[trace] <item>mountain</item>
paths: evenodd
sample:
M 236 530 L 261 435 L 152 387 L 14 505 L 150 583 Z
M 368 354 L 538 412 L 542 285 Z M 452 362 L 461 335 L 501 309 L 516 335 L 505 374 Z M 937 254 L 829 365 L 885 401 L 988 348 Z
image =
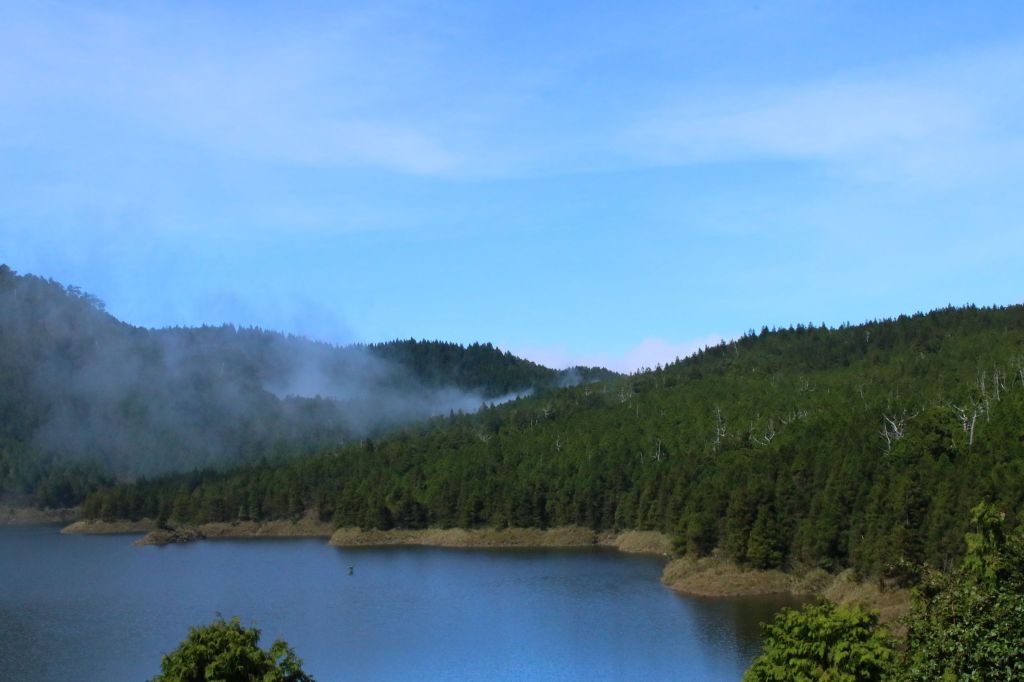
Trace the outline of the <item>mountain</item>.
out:
M 130 477 L 293 455 L 379 434 L 399 426 L 441 414 L 476 411 L 483 404 L 611 374 L 597 369 L 552 370 L 482 343 L 470 345 L 412 340 L 370 345 L 336 346 L 258 329 L 239 329 L 231 326 L 150 330 L 127 325 L 105 311 L 102 302 L 81 290 L 0 266 L 0 483 L 4 492 L 30 493 L 38 487 L 50 490 L 46 501 L 68 504 L 105 476 Z
M 385 438 L 349 444 L 304 458 L 107 488 L 90 496 L 83 509 L 90 516 L 170 518 L 185 521 L 283 518 L 313 510 L 342 527 L 555 526 L 573 524 L 598 529 L 654 529 L 674 535 L 681 552 L 699 556 L 716 551 L 742 564 L 758 567 L 817 566 L 831 571 L 853 566 L 863 575 L 887 574 L 901 581 L 921 562 L 946 567 L 960 555 L 970 509 L 982 499 L 998 505 L 1015 525 L 1024 503 L 1024 306 L 954 308 L 836 328 L 813 325 L 753 332 L 657 370 L 554 391 L 401 430 Z

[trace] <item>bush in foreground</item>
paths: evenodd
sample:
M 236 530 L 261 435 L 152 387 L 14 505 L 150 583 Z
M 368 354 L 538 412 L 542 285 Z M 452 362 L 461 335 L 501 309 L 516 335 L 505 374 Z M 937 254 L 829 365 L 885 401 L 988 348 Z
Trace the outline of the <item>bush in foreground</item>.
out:
M 747 671 L 743 682 L 874 682 L 883 680 L 891 668 L 895 655 L 888 632 L 878 626 L 878 614 L 860 608 L 824 602 L 804 607 L 799 610 L 783 609 L 771 624 L 765 626 L 764 650 Z
M 226 622 L 220 617 L 207 626 L 190 628 L 189 635 L 175 651 L 162 657 L 161 674 L 153 678 L 153 682 L 315 682 L 301 668 L 302 662 L 284 641 L 275 641 L 269 650 L 264 651 L 259 646 L 260 631 L 255 628 L 243 628 L 237 617 Z
M 1011 682 L 1024 679 L 1024 539 L 1019 532 L 1007 538 L 1004 528 L 1004 515 L 988 504 L 980 504 L 972 510 L 973 532 L 966 536 L 967 554 L 961 567 L 949 573 L 930 572 L 915 591 L 912 609 L 907 621 L 908 632 L 904 658 L 897 674 L 893 676 L 894 682 L 927 682 L 953 680 L 960 682 Z
M 967 551 L 962 565 L 950 572 L 925 571 L 922 583 L 914 590 L 912 608 L 904 623 L 908 634 L 896 651 L 887 633 L 877 624 L 877 613 L 823 602 L 798 611 L 784 609 L 765 630 L 764 652 L 748 670 L 743 682 L 808 682 L 819 680 L 834 682 L 1010 682 L 1024 679 L 1024 536 L 1021 531 L 1007 537 L 1004 513 L 983 502 L 972 510 L 971 524 L 974 530 L 965 536 Z

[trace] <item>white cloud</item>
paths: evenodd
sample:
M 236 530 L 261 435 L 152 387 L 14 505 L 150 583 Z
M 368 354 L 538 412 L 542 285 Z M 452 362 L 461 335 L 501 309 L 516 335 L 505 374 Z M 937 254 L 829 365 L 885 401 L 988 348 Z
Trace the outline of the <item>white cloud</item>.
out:
M 679 342 L 672 342 L 659 337 L 648 337 L 621 353 L 581 353 L 573 351 L 565 345 L 545 346 L 523 346 L 512 348 L 513 353 L 552 368 L 560 369 L 575 366 L 599 366 L 623 373 L 632 373 L 639 370 L 664 365 L 689 356 L 707 346 L 713 346 L 724 340 L 721 335 L 713 334 L 705 337 Z
M 813 160 L 866 179 L 939 185 L 1019 170 L 1024 146 L 1024 90 L 1024 45 L 932 56 L 912 62 L 890 63 L 796 84 L 783 77 L 775 83 L 728 81 L 709 86 L 691 73 L 650 79 L 636 63 L 636 89 L 610 76 L 606 85 L 621 96 L 598 96 L 581 85 L 603 59 L 620 56 L 609 37 L 590 33 L 586 42 L 545 42 L 542 59 L 507 47 L 483 50 L 472 41 L 501 15 L 388 4 L 300 11 L 257 10 L 242 12 L 209 6 L 152 5 L 102 9 L 92 6 L 14 2 L 0 10 L 0 147 L 13 142 L 59 154 L 103 159 L 108 150 L 139 154 L 137 140 L 156 140 L 206 151 L 213 157 L 317 167 L 370 167 L 416 175 L 487 178 L 764 158 Z M 636 48 L 651 48 L 639 36 Z
M 1024 46 L 1016 45 L 982 52 L 947 55 L 913 63 L 889 64 L 869 72 L 849 73 L 797 86 L 787 85 L 745 87 L 737 83 L 716 93 L 690 92 L 674 104 L 640 116 L 627 136 L 634 152 L 665 163 L 698 163 L 766 158 L 822 161 L 863 178 L 940 185 L 1006 173 L 1008 168 L 1019 165 L 1024 133 L 1018 122 L 1024 114 L 1024 91 L 1011 85 L 1024 81 Z
M 538 52 L 479 43 L 503 15 L 499 12 L 428 8 L 416 3 L 287 10 L 259 8 L 244 12 L 212 6 L 153 5 L 104 8 L 82 5 L 9 2 L 0 11 L 0 145 L 22 146 L 50 156 L 94 159 L 99 166 L 113 156 L 145 155 L 139 142 L 203 151 L 212 158 L 324 168 L 373 168 L 415 175 L 486 179 L 630 169 L 658 164 L 689 164 L 770 158 L 812 160 L 862 179 L 940 185 L 1008 174 L 1022 165 L 1024 101 L 1024 45 L 932 56 L 912 62 L 890 63 L 795 84 L 783 75 L 776 83 L 744 82 L 741 76 L 709 86 L 701 73 L 649 74 L 644 60 L 621 64 L 633 77 L 609 74 L 605 90 L 586 86 L 587 77 L 602 78 L 604 61 L 624 57 L 622 29 L 589 33 L 577 41 L 548 36 Z M 628 32 L 630 46 L 645 54 L 662 41 Z M 632 27 L 653 25 L 657 11 Z
M 0 146 L 25 145 L 56 150 L 94 146 L 121 148 L 133 146 L 127 131 L 140 131 L 147 139 L 158 136 L 173 144 L 192 145 L 218 156 L 311 166 L 372 166 L 414 174 L 436 174 L 450 169 L 455 156 L 395 99 L 407 71 L 415 71 L 415 47 L 403 43 L 400 57 L 384 58 L 378 45 L 366 44 L 395 27 L 388 11 L 351 10 L 333 15 L 323 25 L 269 26 L 203 8 L 163 7 L 118 11 L 71 6 L 42 5 L 7 8 L 0 16 Z M 113 139 L 99 140 L 90 125 L 98 122 Z

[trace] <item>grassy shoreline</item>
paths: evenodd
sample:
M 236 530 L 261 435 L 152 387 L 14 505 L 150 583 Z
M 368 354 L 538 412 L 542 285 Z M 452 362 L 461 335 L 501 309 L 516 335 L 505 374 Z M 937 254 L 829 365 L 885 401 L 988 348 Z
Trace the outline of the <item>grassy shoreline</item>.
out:
M 0 526 L 17 526 L 38 525 L 65 524 L 75 519 L 78 513 L 78 508 L 41 509 L 34 507 L 3 505 L 0 509 Z
M 581 527 L 567 526 L 549 529 L 523 528 L 484 529 L 440 529 L 369 531 L 353 528 L 340 528 L 333 533 L 329 543 L 339 547 L 405 545 L 418 545 L 457 548 L 543 548 L 606 547 L 629 553 L 653 554 L 666 557 L 670 556 L 672 547 L 671 540 L 663 534 L 649 531 L 627 531 L 619 533 L 600 533 Z
M 822 598 L 839 603 L 858 603 L 879 611 L 884 622 L 894 621 L 906 612 L 910 595 L 904 590 L 883 590 L 876 584 L 855 580 L 850 570 L 835 576 L 819 569 L 800 571 L 767 571 L 745 568 L 715 557 L 672 559 L 672 538 L 656 531 L 597 532 L 582 527 L 481 529 L 437 528 L 414 530 L 364 530 L 357 528 L 338 528 L 309 515 L 299 520 L 221 522 L 154 531 L 153 520 L 125 521 L 81 520 L 66 526 L 61 532 L 71 534 L 147 534 L 135 544 L 161 545 L 205 539 L 315 537 L 324 538 L 337 547 L 408 546 L 496 549 L 506 548 L 537 549 L 604 547 L 628 553 L 651 554 L 668 559 L 661 580 L 666 587 L 685 595 L 713 598 L 778 594 Z
M 856 604 L 878 611 L 882 623 L 895 623 L 909 611 L 910 593 L 907 589 L 884 588 L 876 582 L 858 580 L 850 568 L 835 575 L 820 569 L 811 569 L 784 571 L 778 570 L 759 570 L 741 567 L 729 561 L 714 557 L 695 559 L 684 557 L 670 561 L 663 570 L 662 581 L 667 587 L 686 595 L 712 598 L 777 594 L 788 594 L 799 597 L 824 599 L 838 604 Z
M 330 523 L 322 522 L 308 516 L 297 521 L 281 520 L 262 522 L 245 521 L 231 522 L 215 522 L 191 526 L 181 526 L 171 529 L 157 529 L 153 519 L 144 518 L 136 521 L 122 520 L 107 521 L 99 520 L 79 520 L 63 528 L 61 532 L 65 534 L 147 534 L 136 544 L 163 544 L 204 539 L 215 539 L 313 537 L 329 538 L 335 529 Z

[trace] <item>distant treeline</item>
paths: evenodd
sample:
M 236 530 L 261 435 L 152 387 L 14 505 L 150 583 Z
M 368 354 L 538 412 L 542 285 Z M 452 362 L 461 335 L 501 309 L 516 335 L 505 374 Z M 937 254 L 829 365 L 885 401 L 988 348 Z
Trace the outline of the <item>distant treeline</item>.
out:
M 411 339 L 364 345 L 374 355 L 408 369 L 421 382 L 429 386 L 438 387 L 448 385 L 483 389 L 483 398 L 488 399 L 507 398 L 516 394 L 606 380 L 619 375 L 604 368 L 579 366 L 557 371 L 516 356 L 509 351 L 501 352 L 489 343 L 475 343 L 465 346 L 456 343 L 439 341 L 419 341 Z
M 0 497 L 8 496 L 46 506 L 77 505 L 89 491 L 116 478 L 228 466 L 261 459 L 278 460 L 369 437 L 440 414 L 474 411 L 485 402 L 613 375 L 608 371 L 583 368 L 557 371 L 501 351 L 490 344 L 468 345 L 413 340 L 341 347 L 257 329 L 241 329 L 230 326 L 149 330 L 128 325 L 109 315 L 97 297 L 47 279 L 19 274 L 0 264 Z
M 87 497 L 83 510 L 88 517 L 149 518 L 187 523 L 296 517 L 311 510 L 341 526 L 380 528 L 579 525 L 597 529 L 654 529 L 675 535 L 680 551 L 700 556 L 718 549 L 736 562 L 763 568 L 808 564 L 834 570 L 852 565 L 864 574 L 888 573 L 903 579 L 920 563 L 946 568 L 960 556 L 970 508 L 985 499 L 1014 516 L 1024 503 L 1024 306 L 1000 308 L 949 308 L 925 314 L 832 329 L 813 325 L 754 332 L 659 369 L 529 397 L 471 414 L 433 420 L 380 439 L 369 439 L 284 463 L 251 464 L 229 472 L 200 471 L 105 488 Z

